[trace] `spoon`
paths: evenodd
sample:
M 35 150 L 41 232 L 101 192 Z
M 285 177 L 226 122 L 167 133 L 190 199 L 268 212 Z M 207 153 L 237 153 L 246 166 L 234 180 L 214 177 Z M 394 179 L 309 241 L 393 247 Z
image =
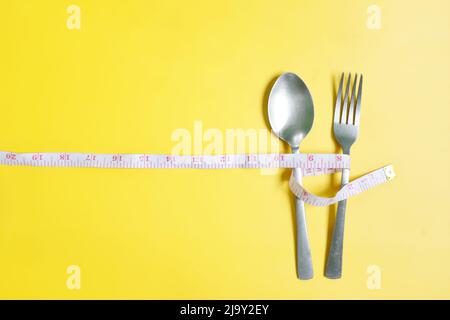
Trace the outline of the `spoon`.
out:
M 298 153 L 300 143 L 310 130 L 312 126 L 314 118 L 314 111 L 312 98 L 310 93 L 304 82 L 295 74 L 291 73 L 284 73 L 277 79 L 272 88 L 269 96 L 268 105 L 268 115 L 270 124 L 274 133 L 281 139 L 288 143 L 291 149 L 292 153 Z M 296 198 L 297 250 L 297 274 L 299 279 L 306 280 L 313 278 L 313 271 L 310 247 L 308 237 L 304 204 L 300 199 Z M 301 185 L 302 177 L 302 172 L 299 167 L 294 170 L 294 176 Z

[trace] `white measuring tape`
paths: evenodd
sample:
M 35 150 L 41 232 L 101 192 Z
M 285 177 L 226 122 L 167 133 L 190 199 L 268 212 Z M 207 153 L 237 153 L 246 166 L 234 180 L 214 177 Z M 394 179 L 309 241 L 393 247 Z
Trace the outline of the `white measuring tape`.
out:
M 341 154 L 248 154 L 226 155 L 201 155 L 197 156 L 177 155 L 131 154 L 104 154 L 82 153 L 19 153 L 0 151 L 0 164 L 12 166 L 75 167 L 110 168 L 162 169 L 190 168 L 195 169 L 269 168 L 301 168 L 303 176 L 329 174 L 350 168 L 350 156 Z M 389 165 L 365 175 L 351 182 L 345 186 L 332 198 L 319 197 L 307 191 L 291 176 L 289 185 L 292 192 L 306 203 L 317 206 L 325 206 L 343 200 L 367 190 L 377 185 L 392 179 L 395 175 L 393 167 Z

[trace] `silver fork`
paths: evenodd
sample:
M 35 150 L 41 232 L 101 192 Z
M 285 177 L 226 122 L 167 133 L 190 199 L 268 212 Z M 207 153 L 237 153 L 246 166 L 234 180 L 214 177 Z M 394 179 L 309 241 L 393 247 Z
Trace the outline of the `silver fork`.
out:
M 360 113 L 362 89 L 363 78 L 362 74 L 360 77 L 355 109 L 355 91 L 358 78 L 357 73 L 355 76 L 350 103 L 348 103 L 348 97 L 351 80 L 351 73 L 348 77 L 343 104 L 342 103 L 342 87 L 344 79 L 344 72 L 341 77 L 335 106 L 333 127 L 334 135 L 337 141 L 341 146 L 343 153 L 349 155 L 351 147 L 356 140 L 358 134 L 360 122 Z M 343 240 L 344 232 L 344 227 L 346 207 L 346 199 L 338 203 L 336 218 L 330 249 L 327 261 L 325 276 L 331 279 L 341 279 L 342 273 Z M 349 169 L 342 170 L 341 187 L 349 182 Z

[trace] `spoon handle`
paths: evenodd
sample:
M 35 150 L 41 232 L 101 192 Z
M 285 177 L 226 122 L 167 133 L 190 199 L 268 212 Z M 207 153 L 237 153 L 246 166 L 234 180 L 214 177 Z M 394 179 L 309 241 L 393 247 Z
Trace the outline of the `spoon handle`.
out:
M 346 208 L 347 200 L 343 200 L 338 203 L 336 218 L 332 238 L 330 249 L 328 256 L 326 268 L 325 276 L 330 279 L 340 279 L 342 276 L 342 266 L 343 248 L 344 228 Z M 342 172 L 341 186 L 345 186 L 349 181 L 349 169 L 344 169 Z
M 296 222 L 297 226 L 296 230 L 297 234 L 297 274 L 299 279 L 304 280 L 308 280 L 313 278 L 313 270 L 310 246 L 308 236 L 305 212 L 304 202 L 297 198 L 295 198 L 296 204 Z M 294 169 L 294 176 L 301 186 L 302 184 L 302 173 L 301 169 Z

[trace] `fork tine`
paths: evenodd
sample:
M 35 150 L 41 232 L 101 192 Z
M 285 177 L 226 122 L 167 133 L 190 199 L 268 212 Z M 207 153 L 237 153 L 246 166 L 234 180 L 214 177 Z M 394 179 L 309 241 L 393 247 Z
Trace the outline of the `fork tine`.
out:
M 363 80 L 363 76 L 361 73 L 360 77 L 358 91 L 357 97 L 357 101 L 355 115 L 355 122 L 354 120 L 355 126 L 359 126 L 360 122 L 360 112 L 361 106 L 362 88 Z
M 335 105 L 334 114 L 334 123 L 339 123 L 340 121 L 341 110 L 342 98 L 342 88 L 344 77 L 344 73 L 342 73 L 337 94 Z
M 345 94 L 344 97 L 344 102 L 342 108 L 341 123 L 345 124 L 347 122 L 347 118 L 348 100 L 349 87 L 351 80 L 351 73 L 349 73 L 349 76 L 347 81 Z
M 355 100 L 355 93 L 358 76 L 356 73 L 353 85 L 351 98 L 350 103 L 348 110 L 348 119 L 347 124 L 349 124 L 353 125 L 354 123 L 354 118 Z

